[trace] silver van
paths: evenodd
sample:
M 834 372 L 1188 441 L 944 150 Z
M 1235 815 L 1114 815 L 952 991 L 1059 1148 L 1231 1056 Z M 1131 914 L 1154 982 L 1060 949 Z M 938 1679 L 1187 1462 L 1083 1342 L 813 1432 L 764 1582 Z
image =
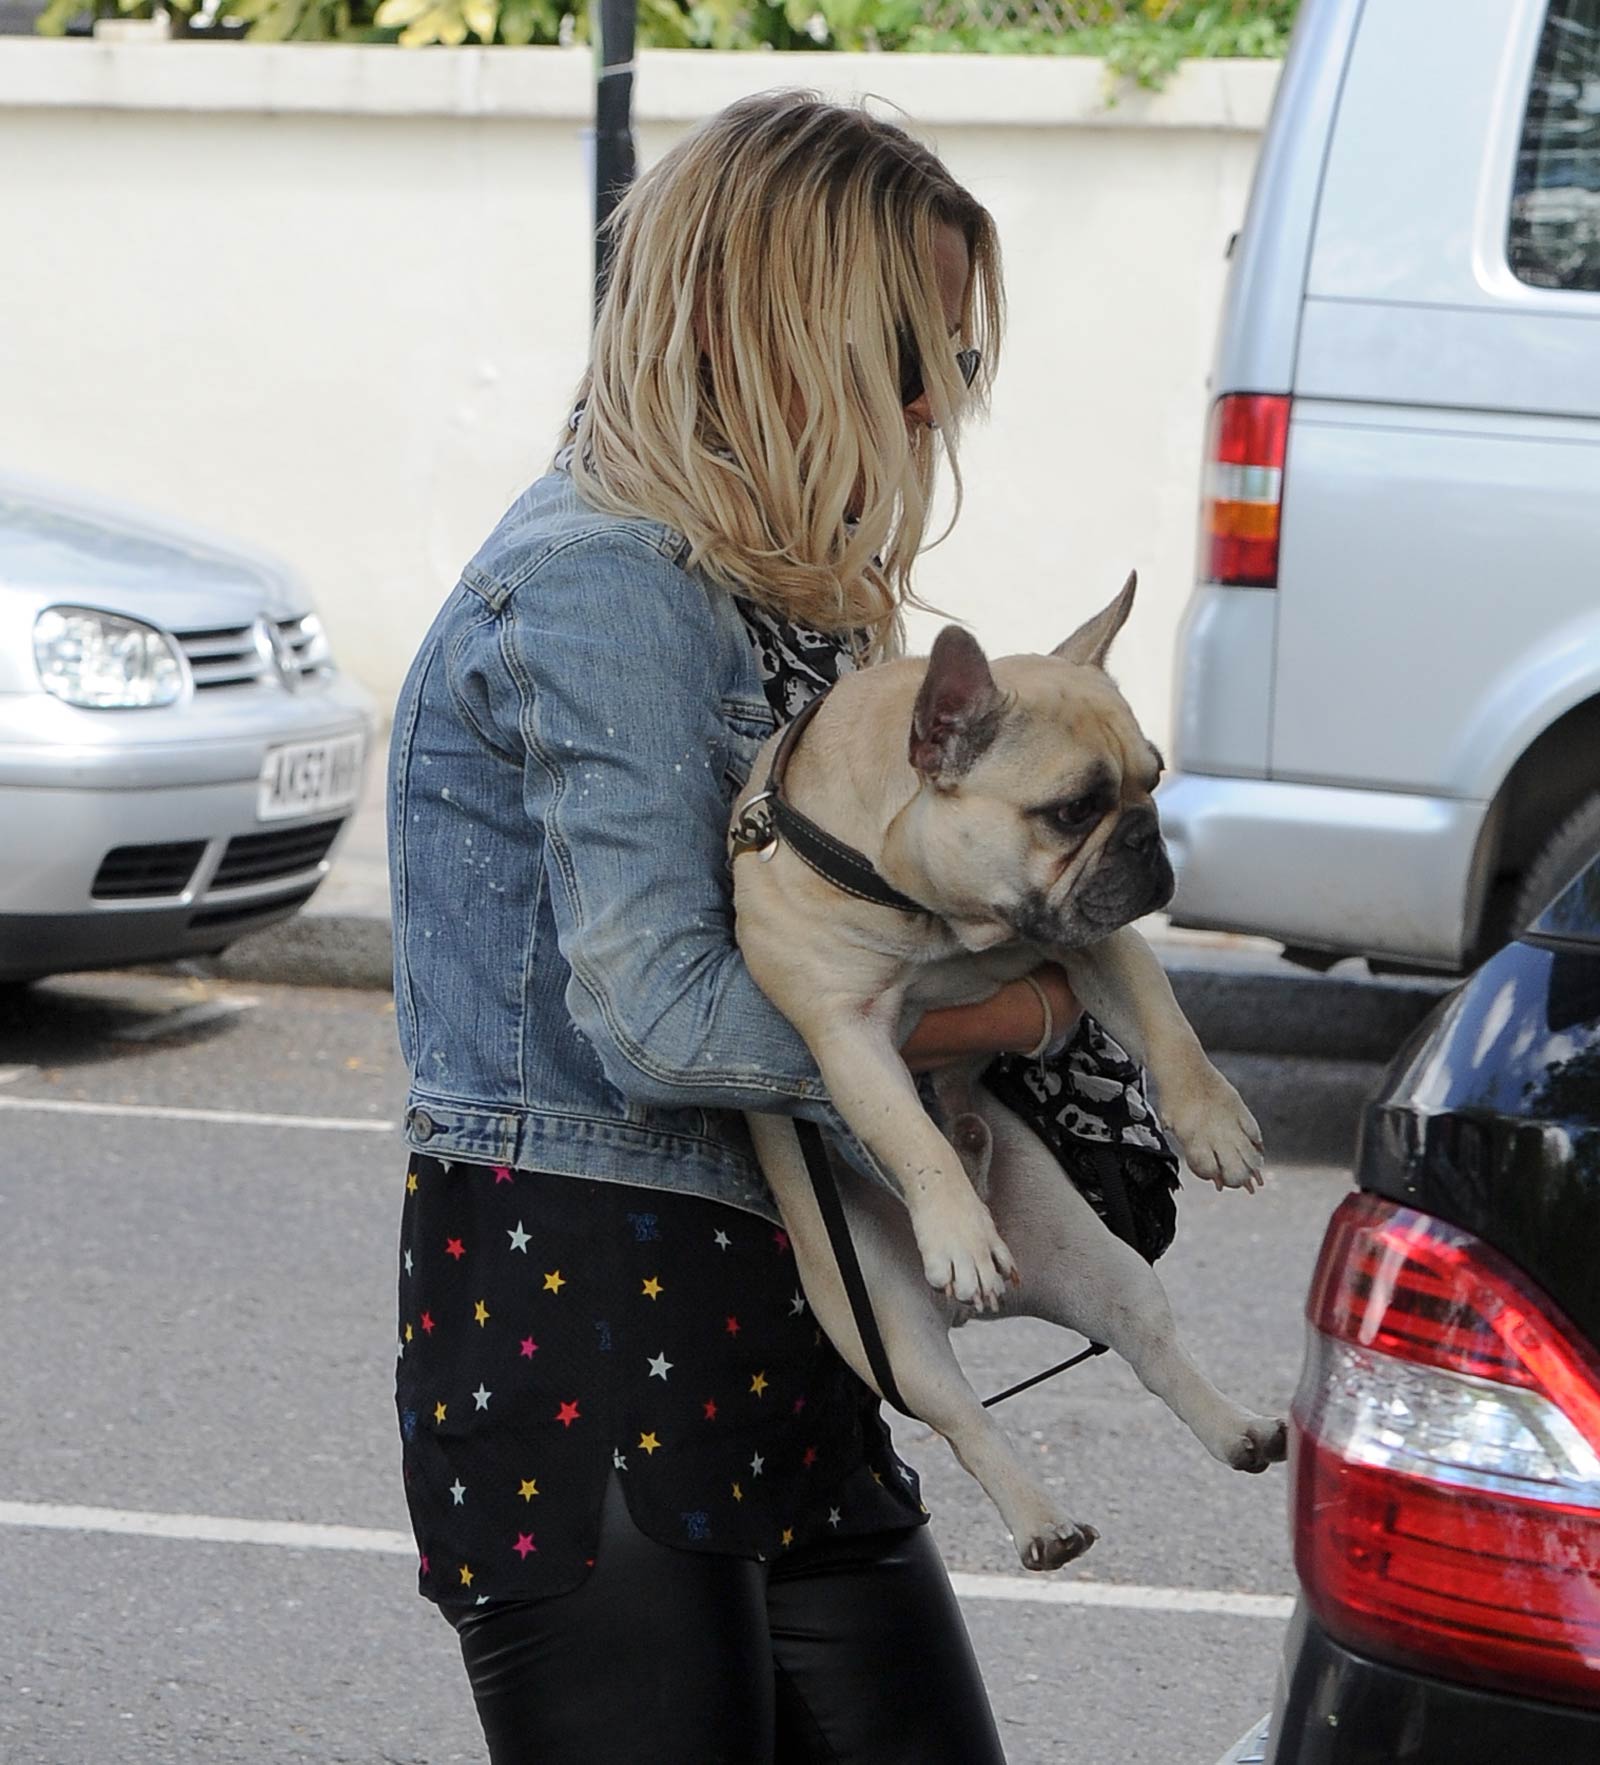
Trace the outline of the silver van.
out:
M 1600 0 L 1303 0 L 1231 267 L 1216 356 L 1198 577 L 1179 640 L 1174 773 L 1158 799 L 1179 879 L 1171 914 L 1176 924 L 1266 935 L 1314 967 L 1356 953 L 1377 966 L 1458 972 L 1506 940 L 1600 847 Z

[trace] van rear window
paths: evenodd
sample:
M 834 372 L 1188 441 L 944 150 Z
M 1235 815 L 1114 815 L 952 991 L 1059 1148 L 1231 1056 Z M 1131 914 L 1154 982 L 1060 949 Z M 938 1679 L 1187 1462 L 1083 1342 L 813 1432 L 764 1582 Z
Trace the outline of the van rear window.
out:
M 1507 258 L 1518 279 L 1535 286 L 1600 292 L 1600 0 L 1551 0 L 1535 65 L 1523 129 L 1510 220 Z

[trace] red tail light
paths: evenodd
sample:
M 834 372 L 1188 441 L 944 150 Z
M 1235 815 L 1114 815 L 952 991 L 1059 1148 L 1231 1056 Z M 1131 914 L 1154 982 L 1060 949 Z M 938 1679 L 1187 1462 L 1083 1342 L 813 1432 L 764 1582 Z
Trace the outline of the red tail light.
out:
M 1308 1353 L 1294 1409 L 1293 1529 L 1297 1569 L 1310 1604 L 1329 1633 L 1361 1653 L 1455 1679 L 1600 1708 L 1600 1359 L 1515 1267 L 1466 1232 L 1364 1194 L 1346 1199 L 1330 1223 L 1308 1305 Z
M 1280 523 L 1290 399 L 1282 396 L 1232 395 L 1220 399 L 1212 411 L 1200 561 L 1207 580 L 1223 585 L 1273 588 L 1278 580 Z

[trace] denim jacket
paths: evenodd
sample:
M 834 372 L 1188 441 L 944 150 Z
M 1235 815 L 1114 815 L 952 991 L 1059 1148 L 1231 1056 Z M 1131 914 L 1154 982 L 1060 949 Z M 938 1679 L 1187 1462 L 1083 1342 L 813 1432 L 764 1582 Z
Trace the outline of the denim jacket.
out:
M 659 523 L 596 512 L 557 470 L 522 494 L 469 564 L 426 635 L 398 699 L 390 759 L 389 826 L 398 1031 L 412 1077 L 405 1118 L 408 1143 L 431 1154 L 702 1194 L 776 1219 L 740 1111 L 792 1113 L 844 1132 L 805 1044 L 754 984 L 734 943 L 726 830 L 730 807 L 774 721 L 734 597 L 687 564 L 687 542 Z

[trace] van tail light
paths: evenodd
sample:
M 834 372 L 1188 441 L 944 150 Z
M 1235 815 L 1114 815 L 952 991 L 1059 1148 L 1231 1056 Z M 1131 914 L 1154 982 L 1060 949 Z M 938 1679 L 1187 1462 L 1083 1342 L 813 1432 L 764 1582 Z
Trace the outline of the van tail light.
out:
M 1231 395 L 1220 399 L 1213 409 L 1207 453 L 1201 565 L 1205 580 L 1227 586 L 1275 588 L 1278 580 L 1280 524 L 1287 436 L 1291 401 L 1287 396 Z
M 1310 1606 L 1329 1633 L 1357 1652 L 1452 1679 L 1600 1708 L 1600 1358 L 1505 1258 L 1454 1226 L 1361 1194 L 1342 1203 L 1329 1225 L 1308 1305 L 1308 1353 L 1293 1412 L 1293 1535 L 1297 1570 Z

